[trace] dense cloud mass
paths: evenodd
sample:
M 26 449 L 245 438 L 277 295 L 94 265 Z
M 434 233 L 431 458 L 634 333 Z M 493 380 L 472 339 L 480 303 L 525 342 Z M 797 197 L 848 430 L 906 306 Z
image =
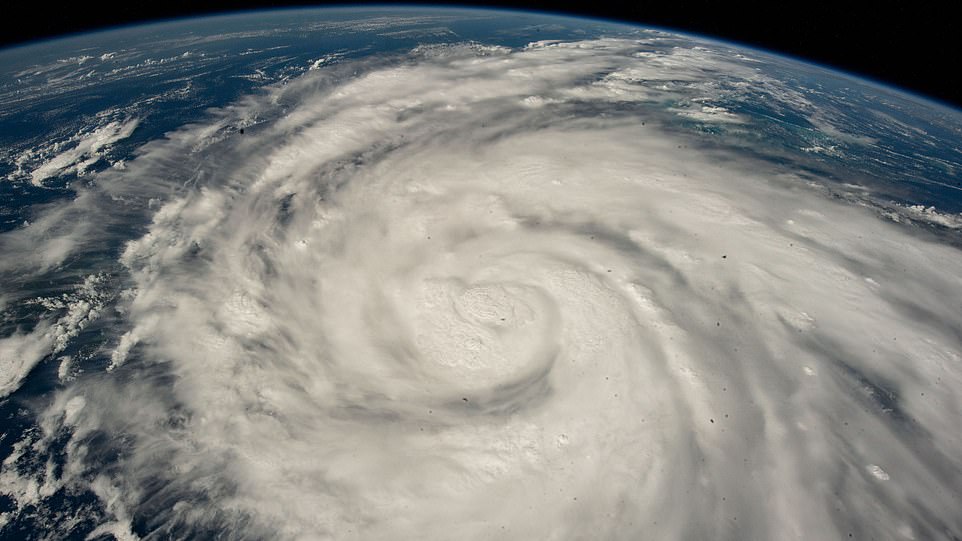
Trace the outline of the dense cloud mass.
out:
M 423 47 L 404 55 L 330 66 L 254 95 L 142 148 L 125 167 L 100 173 L 94 186 L 2 240 L 4 273 L 41 272 L 90 249 L 136 215 L 145 226 L 120 252 L 111 289 L 95 274 L 63 318 L 1 340 L 0 353 L 21 363 L 0 382 L 5 395 L 64 336 L 106 311 L 121 330 L 108 345 L 109 366 L 71 381 L 40 413 L 42 430 L 16 450 L 0 477 L 1 488 L 24 507 L 68 485 L 94 491 L 113 517 L 97 533 L 165 539 L 219 534 L 237 539 L 836 539 L 948 539 L 962 537 L 962 364 L 962 252 L 836 197 L 811 173 L 698 140 L 673 128 L 644 104 L 718 73 L 739 73 L 770 86 L 749 68 L 698 46 L 652 57 L 641 40 L 600 39 L 577 42 L 538 42 L 520 50 L 474 45 Z M 66 437 L 66 467 L 41 483 L 18 475 L 12 462 Z M 744 124 L 738 114 L 708 106 L 681 112 L 709 123 Z

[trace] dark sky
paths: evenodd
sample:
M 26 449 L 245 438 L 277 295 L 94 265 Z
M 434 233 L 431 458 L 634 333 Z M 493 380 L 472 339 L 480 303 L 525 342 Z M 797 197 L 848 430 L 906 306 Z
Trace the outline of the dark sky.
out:
M 534 0 L 528 1 L 479 0 L 458 2 L 459 5 L 517 7 L 613 18 L 688 31 L 756 46 L 830 65 L 935 98 L 962 106 L 962 85 L 954 84 L 962 48 L 959 43 L 958 20 L 936 6 L 942 2 L 880 0 L 871 4 L 840 1 L 822 2 L 789 0 L 764 2 L 693 0 L 628 0 L 617 2 L 610 0 L 584 0 L 576 2 Z M 304 1 L 200 0 L 128 1 L 89 0 L 67 4 L 17 1 L 7 5 L 0 24 L 0 44 L 7 44 L 65 33 L 146 20 L 265 7 L 324 4 Z

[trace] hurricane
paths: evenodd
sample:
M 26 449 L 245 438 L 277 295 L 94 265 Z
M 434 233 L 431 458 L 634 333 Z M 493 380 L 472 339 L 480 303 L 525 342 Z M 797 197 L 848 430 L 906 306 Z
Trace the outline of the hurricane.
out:
M 705 47 L 675 47 L 655 55 L 652 36 L 533 41 L 519 48 L 470 42 L 418 46 L 398 53 L 340 62 L 261 88 L 139 147 L 132 158 L 97 173 L 68 200 L 48 204 L 25 226 L 0 235 L 0 273 L 25 278 L 4 282 L 0 309 L 40 302 L 53 314 L 0 338 L 5 394 L 13 393 L 36 365 L 59 373 L 58 385 L 25 406 L 38 421 L 4 461 L 0 486 L 21 512 L 58 493 L 91 494 L 106 518 L 86 538 L 339 539 L 954 539 L 962 534 L 962 404 L 962 252 L 943 237 L 958 231 L 952 214 L 938 214 L 940 231 L 906 226 L 926 208 L 899 207 L 903 220 L 838 192 L 846 171 L 804 167 L 788 151 L 775 156 L 677 127 L 677 117 L 751 138 L 756 129 L 744 113 L 706 103 L 682 107 L 671 100 L 721 76 L 742 78 L 774 102 L 799 104 L 803 97 L 743 61 Z M 33 301 L 26 287 L 75 264 L 83 268 L 70 299 Z M 57 354 L 89 324 L 103 333 L 88 362 Z M 109 137 L 129 136 L 138 119 L 114 123 Z M 70 155 L 75 167 L 101 147 L 88 145 Z

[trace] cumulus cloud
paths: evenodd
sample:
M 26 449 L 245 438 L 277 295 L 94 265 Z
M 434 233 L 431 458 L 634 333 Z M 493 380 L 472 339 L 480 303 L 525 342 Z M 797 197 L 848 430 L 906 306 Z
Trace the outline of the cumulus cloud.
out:
M 951 229 L 962 229 L 962 213 L 953 215 L 938 211 L 934 206 L 912 205 L 901 207 L 902 213 L 907 218 L 938 225 Z
M 930 538 L 961 533 L 959 416 L 962 253 L 810 188 L 811 181 L 782 166 L 702 143 L 669 127 L 678 110 L 658 115 L 641 106 L 673 93 L 672 81 L 699 81 L 729 65 L 708 49 L 680 49 L 652 60 L 643 41 L 604 39 L 574 43 L 543 42 L 518 50 L 472 46 L 422 47 L 400 58 L 334 64 L 247 100 L 147 146 L 121 170 L 106 171 L 78 209 L 96 209 L 105 201 L 131 201 L 149 220 L 145 233 L 126 245 L 119 259 L 131 277 L 123 308 L 126 333 L 116 339 L 109 376 L 76 380 L 44 414 L 51 432 L 67 423 L 73 435 L 64 482 L 85 485 L 109 504 L 112 520 L 97 531 L 188 538 L 215 531 L 237 538 L 426 539 L 551 538 L 824 538 L 905 535 Z M 111 444 L 93 434 L 123 434 L 124 449 L 109 473 L 92 474 Z M 700 103 L 686 112 L 705 122 L 731 122 L 724 109 Z M 243 136 L 228 129 L 253 117 Z
M 0 339 L 0 398 L 16 390 L 27 375 L 36 365 L 48 355 L 62 352 L 67 346 L 68 342 L 79 334 L 85 327 L 99 316 L 101 310 L 111 296 L 102 289 L 106 279 L 105 275 L 90 275 L 71 293 L 53 297 L 42 297 L 24 301 L 23 305 L 40 305 L 44 310 L 43 317 L 30 332 L 16 331 L 12 334 Z M 51 323 L 51 317 L 54 313 L 59 316 Z
M 27 150 L 15 159 L 16 170 L 7 177 L 11 179 L 27 175 L 34 185 L 42 186 L 44 181 L 56 176 L 68 173 L 83 174 L 92 166 L 101 160 L 105 151 L 109 146 L 130 136 L 139 124 L 139 119 L 134 118 L 123 121 L 112 121 L 88 131 L 78 133 L 66 140 L 55 142 L 44 148 Z

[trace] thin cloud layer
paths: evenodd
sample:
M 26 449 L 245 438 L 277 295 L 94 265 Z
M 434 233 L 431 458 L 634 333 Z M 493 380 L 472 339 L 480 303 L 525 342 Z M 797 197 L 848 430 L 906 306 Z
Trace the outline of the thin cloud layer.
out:
M 100 173 L 97 186 L 4 241 L 19 250 L 67 216 L 80 216 L 84 227 L 47 236 L 36 256 L 5 265 L 44 270 L 112 234 L 114 224 L 138 215 L 150 224 L 117 254 L 126 292 L 94 298 L 115 303 L 119 332 L 109 347 L 110 364 L 60 390 L 30 445 L 38 454 L 67 430 L 66 468 L 32 485 L 13 468 L 24 449 L 7 459 L 0 487 L 23 507 L 64 487 L 96 493 L 113 518 L 99 530 L 119 536 L 196 537 L 218 532 L 233 538 L 338 539 L 461 539 L 670 538 L 949 538 L 962 534 L 962 443 L 959 439 L 962 252 L 819 190 L 825 179 L 686 135 L 670 125 L 678 117 L 738 126 L 748 120 L 706 101 L 665 105 L 680 85 L 698 85 L 716 73 L 736 73 L 782 96 L 792 94 L 745 65 L 698 46 L 651 58 L 643 40 L 602 39 L 579 42 L 538 42 L 520 50 L 476 45 L 421 47 L 404 56 L 329 66 L 245 100 L 147 146 L 123 169 Z M 52 342 L 48 327 L 1 342 L 27 360 L 34 334 Z M 90 315 L 66 305 L 68 323 Z M 124 208 L 118 216 L 95 219 L 112 205 Z

